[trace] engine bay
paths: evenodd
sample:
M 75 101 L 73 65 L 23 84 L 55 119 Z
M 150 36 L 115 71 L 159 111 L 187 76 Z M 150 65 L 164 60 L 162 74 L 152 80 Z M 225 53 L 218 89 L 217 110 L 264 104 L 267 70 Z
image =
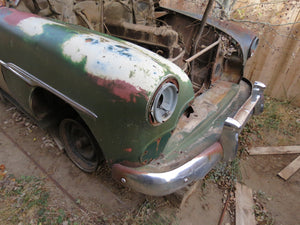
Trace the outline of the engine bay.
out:
M 160 7 L 159 0 L 48 0 L 15 0 L 9 2 L 9 7 L 13 7 L 21 11 L 30 12 L 44 17 L 48 17 L 60 20 L 69 23 L 75 24 L 132 42 L 148 49 L 168 59 L 177 65 L 188 74 L 192 82 L 195 94 L 198 95 L 204 92 L 208 89 L 218 80 L 223 80 L 238 83 L 242 77 L 243 71 L 243 64 L 242 53 L 235 41 L 228 35 L 217 29 L 213 26 L 205 25 L 199 42 L 195 41 L 200 25 L 200 21 L 184 15 L 171 9 Z

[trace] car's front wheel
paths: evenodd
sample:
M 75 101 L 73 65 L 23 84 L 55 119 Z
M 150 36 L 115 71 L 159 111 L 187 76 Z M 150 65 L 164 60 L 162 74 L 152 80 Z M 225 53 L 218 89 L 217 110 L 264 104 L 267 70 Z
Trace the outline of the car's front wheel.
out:
M 101 154 L 99 147 L 91 133 L 84 125 L 76 120 L 67 118 L 63 120 L 60 124 L 59 129 L 60 136 L 65 147 L 66 152 L 70 159 L 81 169 L 86 172 L 94 172 L 97 168 L 100 162 L 101 158 L 100 156 Z

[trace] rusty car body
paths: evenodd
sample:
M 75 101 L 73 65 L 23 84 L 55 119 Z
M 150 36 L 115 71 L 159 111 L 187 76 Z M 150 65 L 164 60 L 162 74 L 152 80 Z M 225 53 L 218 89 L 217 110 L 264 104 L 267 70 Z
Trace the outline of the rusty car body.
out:
M 203 16 L 161 7 L 157 1 L 147 0 L 125 1 L 110 0 L 100 1 L 81 1 L 37 0 L 35 1 L 13 1 L 0 8 L 0 93 L 19 107 L 43 127 L 55 129 L 69 157 L 78 167 L 87 172 L 95 171 L 103 158 L 112 166 L 112 177 L 134 190 L 151 195 L 167 195 L 205 176 L 220 160 L 228 161 L 234 158 L 237 151 L 238 135 L 251 115 L 260 113 L 263 108 L 263 98 L 264 84 L 257 82 L 253 84 L 243 77 L 244 67 L 248 59 L 253 53 L 258 43 L 256 36 L 249 31 L 224 21 L 208 19 L 201 35 L 197 37 Z

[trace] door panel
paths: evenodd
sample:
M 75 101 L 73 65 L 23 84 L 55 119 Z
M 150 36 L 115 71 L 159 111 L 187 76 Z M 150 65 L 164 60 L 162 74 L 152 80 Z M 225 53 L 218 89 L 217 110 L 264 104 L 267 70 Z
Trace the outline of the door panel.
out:
M 2 71 L 2 67 L 0 64 L 0 88 L 9 94 L 9 90 L 4 79 Z
M 2 81 L 4 81 L 4 88 L 6 88 L 6 92 L 13 98 L 14 98 L 23 109 L 28 112 L 31 112 L 30 105 L 30 96 L 33 87 L 28 84 L 14 73 L 7 69 L 3 67 L 2 68 Z M 1 83 L 1 87 L 2 87 L 2 83 Z M 1 79 L 0 77 L 0 83 Z

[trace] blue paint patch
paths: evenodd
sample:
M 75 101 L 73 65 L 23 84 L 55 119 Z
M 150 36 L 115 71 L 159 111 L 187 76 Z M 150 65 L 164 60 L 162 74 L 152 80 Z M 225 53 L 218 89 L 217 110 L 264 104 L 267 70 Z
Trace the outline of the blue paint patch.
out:
M 89 43 L 93 45 L 99 44 L 99 40 L 91 38 L 87 38 L 84 40 L 88 43 Z
M 8 8 L 4 7 L 0 9 L 0 19 L 2 19 L 7 16 L 11 14 L 12 14 L 12 10 L 11 12 Z
M 131 59 L 132 58 L 132 54 L 130 52 L 130 48 L 119 45 L 113 45 L 115 46 L 109 45 L 108 48 L 108 50 L 113 52 L 114 53 L 118 53 L 119 55 L 127 57 Z

